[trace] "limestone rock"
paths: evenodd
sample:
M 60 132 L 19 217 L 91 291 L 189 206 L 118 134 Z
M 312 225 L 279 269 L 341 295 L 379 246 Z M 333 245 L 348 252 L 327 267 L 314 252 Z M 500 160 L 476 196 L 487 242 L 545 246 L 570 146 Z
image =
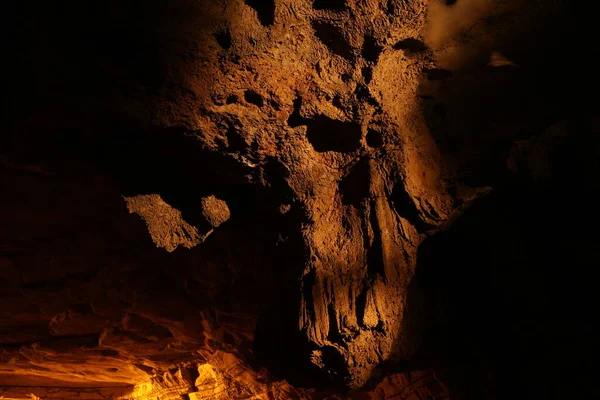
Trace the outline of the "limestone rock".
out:
M 201 199 L 201 205 L 202 215 L 213 228 L 217 227 L 229 219 L 231 215 L 228 207 L 226 202 L 217 198 L 214 196 L 209 196 Z
M 155 194 L 149 195 L 140 195 L 133 197 L 124 197 L 128 209 L 130 213 L 135 213 L 141 216 L 147 224 L 149 232 L 154 242 L 158 247 L 162 247 L 171 253 L 179 246 L 191 248 L 200 243 L 203 239 L 199 233 L 197 228 L 187 223 L 181 216 L 181 212 L 165 203 L 159 195 Z
M 548 126 L 573 117 L 575 91 L 572 77 L 593 63 L 571 63 L 561 59 L 548 66 L 547 54 L 562 54 L 584 38 L 573 33 L 562 1 L 438 0 L 177 0 L 173 1 L 75 2 L 63 8 L 26 2 L 10 25 L 18 25 L 8 83 L 11 119 L 5 122 L 0 144 L 2 199 L 0 218 L 0 397 L 139 399 L 204 398 L 319 399 L 448 398 L 451 385 L 437 372 L 448 368 L 458 335 L 428 348 L 422 343 L 451 329 L 431 316 L 446 304 L 436 297 L 440 287 L 426 292 L 419 283 L 419 267 L 429 255 L 423 243 L 446 232 L 483 193 L 522 182 L 554 181 L 556 147 L 579 130 L 547 130 Z M 587 160 L 572 194 L 597 182 L 594 140 L 586 146 L 573 145 Z M 438 273 L 460 270 L 440 256 Z M 435 352 L 435 360 L 420 363 L 420 352 Z

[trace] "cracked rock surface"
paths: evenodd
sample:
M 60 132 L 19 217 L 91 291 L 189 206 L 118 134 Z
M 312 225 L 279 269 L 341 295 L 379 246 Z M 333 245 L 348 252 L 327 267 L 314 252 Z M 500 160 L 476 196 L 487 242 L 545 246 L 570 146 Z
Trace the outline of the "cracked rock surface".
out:
M 567 70 L 567 62 L 547 63 L 547 55 L 570 42 L 571 10 L 560 1 L 292 0 L 178 0 L 168 2 L 110 1 L 99 4 L 72 3 L 60 9 L 47 4 L 24 4 L 15 21 L 23 31 L 16 40 L 20 80 L 10 83 L 12 120 L 6 121 L 0 152 L 3 193 L 0 217 L 0 396 L 19 398 L 32 393 L 44 399 L 97 399 L 357 398 L 447 399 L 453 389 L 459 399 L 465 378 L 453 376 L 449 344 L 428 344 L 435 330 L 461 335 L 437 320 L 443 303 L 454 295 L 417 283 L 424 241 L 450 229 L 485 194 L 517 184 L 551 185 L 563 178 L 552 169 L 569 157 L 555 156 L 563 142 L 587 160 L 593 160 L 597 143 L 580 132 L 596 132 L 598 119 L 571 111 L 578 89 L 558 76 L 549 90 L 547 80 Z M 472 375 L 490 387 L 486 367 Z M 597 165 L 591 161 L 583 168 L 592 177 Z M 470 290 L 468 284 L 452 281 L 461 290 Z

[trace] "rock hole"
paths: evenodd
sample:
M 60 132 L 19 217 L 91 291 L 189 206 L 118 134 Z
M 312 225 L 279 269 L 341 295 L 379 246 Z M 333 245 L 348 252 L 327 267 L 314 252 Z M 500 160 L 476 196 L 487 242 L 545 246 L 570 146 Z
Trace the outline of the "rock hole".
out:
M 328 307 L 329 329 L 327 338 L 330 342 L 339 343 L 343 342 L 342 337 L 340 333 L 340 329 L 337 318 L 335 304 L 331 302 Z
M 193 367 L 191 368 L 186 368 L 185 370 L 186 374 L 189 378 L 188 382 L 197 382 L 198 378 L 200 377 L 200 373 L 197 367 Z M 190 399 L 189 395 L 186 396 L 188 396 L 188 400 Z
M 332 346 L 326 346 L 322 348 L 322 354 L 321 359 L 323 364 L 330 375 L 330 379 L 339 384 L 343 382 L 344 378 L 348 376 L 349 374 L 348 368 L 344 359 L 344 358 L 336 348 Z
M 361 69 L 361 73 L 363 77 L 366 84 L 367 84 L 372 80 L 372 76 L 373 72 L 371 67 L 370 66 L 366 66 Z
M 281 108 L 279 104 L 276 100 L 272 99 L 269 100 L 269 105 L 274 108 L 274 109 L 278 111 L 282 109 Z
M 316 273 L 313 268 L 309 273 L 305 275 L 302 281 L 302 290 L 304 305 L 306 311 L 311 322 L 315 321 L 314 304 L 313 289 L 316 282 Z
M 358 84 L 356 88 L 354 93 L 359 101 L 365 101 L 372 105 L 377 106 L 378 104 L 376 100 L 371 94 L 369 88 L 365 85 Z
M 316 36 L 320 41 L 326 45 L 331 52 L 350 60 L 354 59 L 352 48 L 346 39 L 343 33 L 339 28 L 324 22 L 315 21 L 312 24 Z
M 152 367 L 144 365 L 145 364 L 134 364 L 134 366 L 148 374 L 152 374 L 154 371 L 154 369 Z
M 369 197 L 370 183 L 370 169 L 367 160 L 362 160 L 357 163 L 347 175 L 340 181 L 339 188 L 343 204 L 348 205 L 359 206 L 363 201 Z
M 253 104 L 259 107 L 263 107 L 264 103 L 262 96 L 256 92 L 251 90 L 247 90 L 244 94 L 244 98 L 247 103 Z
M 302 97 L 298 96 L 293 101 L 293 110 L 289 117 L 287 122 L 289 127 L 293 128 L 297 127 L 301 125 L 306 125 L 305 120 L 300 114 L 300 109 L 302 105 Z
M 342 99 L 339 95 L 335 95 L 331 103 L 337 108 L 341 110 L 345 109 L 344 108 L 343 104 Z
M 445 5 L 449 6 L 455 4 L 457 0 L 445 0 Z
M 369 35 L 365 35 L 363 43 L 362 55 L 365 60 L 369 62 L 376 62 L 382 50 L 382 48 L 377 42 L 375 38 Z
M 254 9 L 257 13 L 258 18 L 260 22 L 263 26 L 269 26 L 273 25 L 274 21 L 275 9 L 275 4 L 273 0 L 245 0 L 246 4 Z
M 360 125 L 350 122 L 341 122 L 322 115 L 320 115 L 307 122 L 307 138 L 317 152 L 335 151 L 337 152 L 348 153 L 360 149 L 361 130 Z
M 277 198 L 276 202 L 283 204 L 289 204 L 293 202 L 295 198 L 294 193 L 287 181 L 289 176 L 289 172 L 285 165 L 280 162 L 274 157 L 270 157 L 265 160 L 264 167 L 264 175 L 265 181 L 269 182 L 269 187 L 277 194 Z M 289 209 L 289 206 L 283 208 Z
M 235 152 L 241 152 L 246 150 L 247 144 L 243 136 L 236 127 L 231 127 L 226 131 L 226 135 L 228 143 L 229 150 Z
M 417 39 L 413 38 L 407 38 L 400 41 L 392 47 L 396 50 L 404 50 L 407 55 L 411 55 L 419 53 L 425 51 L 427 48 L 425 44 L 421 41 Z
M 119 372 L 119 369 L 117 368 L 111 367 L 113 368 L 107 368 L 106 370 L 107 372 L 111 372 L 116 373 L 114 372 Z
M 370 277 L 380 276 L 385 279 L 386 278 L 385 273 L 383 245 L 381 232 L 374 203 L 372 201 L 369 216 L 369 220 L 373 234 L 373 240 L 370 247 L 367 250 L 367 270 Z
M 426 69 L 423 71 L 427 74 L 427 79 L 431 81 L 436 80 L 442 80 L 447 79 L 453 76 L 452 72 L 448 70 L 436 68 L 431 68 L 433 69 Z
M 229 29 L 224 29 L 215 33 L 215 38 L 220 47 L 224 49 L 224 50 L 228 50 L 231 47 L 232 43 L 232 38 Z
M 419 211 L 414 201 L 408 192 L 405 187 L 404 182 L 400 181 L 393 186 L 391 195 L 391 199 L 394 206 L 399 215 L 406 219 L 416 228 L 418 232 L 422 232 L 428 229 L 430 227 L 421 219 Z
M 239 97 L 236 95 L 229 95 L 226 99 L 226 104 L 233 104 L 238 102 L 239 101 Z
M 382 133 L 376 130 L 370 129 L 369 129 L 366 136 L 366 141 L 368 146 L 374 148 L 378 148 L 382 146 L 383 144 L 383 137 Z
M 386 6 L 386 12 L 388 15 L 392 15 L 395 14 L 396 10 L 396 7 L 394 3 L 394 0 L 388 0 Z
M 356 312 L 357 320 L 360 325 L 364 327 L 365 325 L 364 320 L 364 316 L 366 311 L 367 295 L 368 289 L 364 288 L 363 288 L 361 292 L 356 298 L 355 302 L 356 306 Z
M 347 8 L 346 0 L 313 0 L 313 8 L 317 10 L 321 10 L 342 11 Z
M 236 344 L 236 340 L 234 336 L 228 332 L 223 332 L 223 341 L 225 344 L 232 345 L 232 346 Z

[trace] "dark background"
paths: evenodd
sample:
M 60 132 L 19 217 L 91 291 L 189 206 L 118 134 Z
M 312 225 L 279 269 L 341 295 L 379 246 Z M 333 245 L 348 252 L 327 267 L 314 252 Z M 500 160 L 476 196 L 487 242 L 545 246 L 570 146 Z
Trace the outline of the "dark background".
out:
M 548 124 L 567 120 L 568 136 L 550 148 L 551 180 L 539 184 L 526 176 L 515 177 L 488 164 L 480 174 L 467 177 L 477 184 L 494 184 L 498 189 L 475 204 L 447 231 L 429 238 L 420 248 L 417 281 L 431 302 L 431 328 L 424 353 L 433 354 L 441 376 L 445 377 L 455 398 L 482 399 L 494 392 L 499 399 L 587 398 L 598 392 L 592 371 L 597 338 L 592 329 L 597 323 L 598 288 L 597 282 L 599 231 L 600 115 L 598 107 L 597 23 L 590 3 L 569 2 L 560 17 L 547 23 L 547 33 L 511 58 L 524 69 L 520 78 L 527 82 L 537 107 L 552 109 L 555 114 Z M 76 169 L 79 162 L 94 162 L 109 171 L 120 171 L 131 166 L 129 140 L 121 134 L 141 128 L 121 113 L 115 99 L 136 94 L 140 87 L 150 94 L 164 84 L 161 31 L 162 2 L 111 1 L 99 2 L 22 1 L 2 17 L 9 32 L 3 58 L 5 111 L 0 142 L 0 154 L 24 163 L 40 161 Z

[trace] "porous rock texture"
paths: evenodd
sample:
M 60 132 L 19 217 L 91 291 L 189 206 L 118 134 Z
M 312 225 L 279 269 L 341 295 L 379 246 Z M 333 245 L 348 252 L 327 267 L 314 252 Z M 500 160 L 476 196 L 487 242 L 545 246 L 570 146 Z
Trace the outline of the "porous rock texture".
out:
M 546 65 L 548 51 L 561 44 L 571 11 L 557 1 L 295 0 L 180 0 L 167 2 L 74 2 L 59 9 L 50 4 L 26 5 L 14 19 L 26 27 L 17 40 L 19 75 L 28 79 L 13 86 L 12 117 L 2 140 L 2 194 L 1 223 L 0 396 L 25 399 L 31 393 L 44 399 L 297 398 L 447 398 L 454 379 L 430 353 L 414 361 L 431 326 L 432 303 L 414 281 L 421 242 L 450 226 L 474 200 L 512 180 L 536 181 L 550 175 L 554 139 L 574 136 L 563 97 L 570 84 L 558 78 L 550 92 L 540 82 L 565 65 Z

